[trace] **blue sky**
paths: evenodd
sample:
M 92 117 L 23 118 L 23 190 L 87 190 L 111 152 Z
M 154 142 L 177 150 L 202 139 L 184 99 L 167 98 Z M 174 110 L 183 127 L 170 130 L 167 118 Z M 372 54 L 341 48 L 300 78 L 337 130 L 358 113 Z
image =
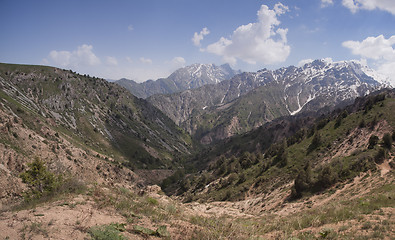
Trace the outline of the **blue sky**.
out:
M 7 0 L 0 0 L 0 62 L 27 64 L 39 64 L 55 66 L 109 79 L 127 78 L 141 81 L 166 77 L 177 68 L 195 63 L 213 63 L 218 64 L 229 63 L 236 69 L 247 71 L 254 71 L 264 68 L 274 69 L 284 66 L 297 65 L 307 59 L 331 58 L 335 61 L 356 59 L 368 64 L 379 72 L 388 76 L 395 76 L 395 0 L 286 0 L 282 1 L 262 0 L 148 0 L 80 1 L 70 0 L 66 1 L 40 0 L 33 1 Z

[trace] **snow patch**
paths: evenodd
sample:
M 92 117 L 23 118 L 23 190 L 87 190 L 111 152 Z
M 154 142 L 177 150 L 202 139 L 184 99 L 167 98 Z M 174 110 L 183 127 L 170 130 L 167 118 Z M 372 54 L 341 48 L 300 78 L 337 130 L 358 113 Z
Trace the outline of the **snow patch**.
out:
M 287 107 L 287 108 L 290 113 L 290 115 L 294 115 L 300 112 L 306 104 L 316 98 L 315 93 L 313 97 L 310 93 L 308 100 L 307 98 L 307 101 L 301 106 L 300 107 L 299 98 L 299 93 L 298 96 L 297 96 L 299 108 L 296 110 L 292 112 L 289 111 L 288 106 Z

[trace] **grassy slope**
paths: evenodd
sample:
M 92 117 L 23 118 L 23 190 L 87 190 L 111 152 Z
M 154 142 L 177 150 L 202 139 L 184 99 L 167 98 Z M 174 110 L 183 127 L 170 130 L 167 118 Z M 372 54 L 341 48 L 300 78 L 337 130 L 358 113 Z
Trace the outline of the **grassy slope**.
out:
M 297 132 L 299 137 L 290 137 L 270 146 L 266 143 L 259 144 L 259 141 L 266 141 L 265 136 L 261 138 L 255 133 L 261 130 L 244 135 L 244 144 L 239 144 L 235 149 L 225 144 L 222 153 L 215 148 L 204 154 L 193 159 L 203 165 L 205 161 L 209 162 L 208 169 L 201 174 L 189 175 L 181 183 L 192 186 L 186 193 L 188 200 L 200 199 L 211 200 L 232 200 L 243 199 L 246 192 L 250 194 L 258 194 L 264 192 L 268 192 L 294 180 L 307 164 L 310 163 L 311 172 L 309 178 L 311 187 L 302 191 L 309 192 L 315 192 L 327 188 L 318 186 L 325 180 L 328 186 L 353 178 L 361 172 L 376 169 L 375 158 L 381 148 L 382 139 L 373 149 L 368 149 L 367 141 L 371 135 L 378 135 L 381 140 L 385 132 L 391 134 L 394 127 L 395 120 L 391 113 L 395 107 L 395 99 L 389 97 L 384 101 L 379 101 L 372 105 L 369 104 L 368 98 L 359 110 L 353 111 L 349 108 L 350 113 L 342 115 L 338 110 L 338 117 L 332 116 L 316 121 L 315 125 L 307 129 L 303 129 Z M 315 135 L 320 135 L 320 143 L 314 149 L 310 146 Z M 324 179 L 326 168 L 329 168 L 329 179 Z M 340 126 L 334 127 L 338 118 L 342 118 Z M 238 138 L 230 143 L 236 144 Z M 360 126 L 362 121 L 366 124 L 362 127 Z M 179 192 L 186 191 L 181 188 Z M 163 186 L 168 186 L 169 181 Z M 349 150 L 344 146 L 349 146 Z M 239 155 L 235 155 L 238 151 Z

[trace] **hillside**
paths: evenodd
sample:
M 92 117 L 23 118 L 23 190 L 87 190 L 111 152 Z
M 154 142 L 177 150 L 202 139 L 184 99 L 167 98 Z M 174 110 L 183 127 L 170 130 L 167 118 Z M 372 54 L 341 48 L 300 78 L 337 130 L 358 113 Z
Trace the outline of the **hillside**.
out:
M 140 98 L 144 98 L 157 94 L 169 94 L 179 92 L 190 89 L 194 89 L 209 84 L 214 84 L 231 78 L 240 72 L 232 69 L 228 64 L 217 66 L 213 64 L 195 64 L 181 68 L 172 73 L 168 78 L 161 78 L 154 81 L 150 80 L 140 83 L 138 83 L 132 80 L 122 79 L 114 82 L 124 87 L 134 95 Z
M 374 79 L 371 70 L 354 61 L 330 62 L 323 60 L 317 60 L 300 67 L 291 66 L 273 71 L 265 69 L 254 73 L 245 73 L 237 75 L 230 80 L 177 94 L 152 96 L 148 100 L 164 112 L 179 125 L 192 134 L 197 139 L 205 144 L 254 129 L 278 117 L 296 114 L 305 111 L 316 111 L 326 106 L 333 107 L 345 101 L 349 102 L 358 97 L 388 86 L 386 82 L 381 79 Z
M 171 167 L 173 158 L 182 154 L 190 154 L 192 143 L 190 137 L 173 124 L 173 122 L 154 107 L 144 100 L 135 97 L 125 90 L 117 85 L 94 77 L 84 76 L 68 71 L 50 67 L 1 64 L 0 69 L 1 96 L 3 107 L 12 111 L 10 113 L 23 120 L 26 127 L 39 132 L 44 126 L 59 135 L 63 135 L 75 143 L 107 155 L 112 155 L 120 160 L 124 164 L 131 167 Z
M 166 117 L 144 100 L 136 98 L 121 88 L 102 80 L 51 67 L 13 65 L 1 64 L 0 69 L 1 96 L 0 113 L 0 189 L 0 231 L 5 239 L 66 239 L 71 237 L 75 239 L 304 239 L 391 239 L 393 235 L 395 201 L 394 176 L 394 125 L 395 91 L 386 90 L 356 99 L 354 104 L 327 114 L 327 110 L 277 118 L 247 133 L 229 138 L 194 154 L 191 139 Z M 171 197 L 164 195 L 160 187 L 148 185 L 143 175 L 164 179 L 161 186 Z M 128 139 L 127 144 L 121 144 L 119 139 Z
M 390 159 L 388 164 L 393 165 L 391 159 L 394 154 L 392 144 L 395 133 L 394 128 L 395 120 L 392 114 L 395 104 L 395 91 L 385 91 L 363 98 L 357 99 L 354 104 L 345 108 L 320 117 L 304 116 L 280 119 L 267 124 L 258 129 L 244 135 L 233 138 L 191 159 L 191 164 L 196 164 L 203 173 L 188 175 L 182 182 L 190 187 L 182 187 L 177 190 L 178 194 L 182 194 L 189 201 L 199 199 L 203 199 L 211 201 L 228 200 L 244 200 L 247 196 L 258 196 L 280 188 L 287 192 L 289 199 L 299 198 L 307 192 L 312 193 L 319 192 L 336 184 L 346 182 L 362 173 L 369 171 L 376 172 L 385 159 Z M 171 178 L 162 185 L 166 186 L 176 178 Z M 291 184 L 295 179 L 295 185 L 291 193 Z

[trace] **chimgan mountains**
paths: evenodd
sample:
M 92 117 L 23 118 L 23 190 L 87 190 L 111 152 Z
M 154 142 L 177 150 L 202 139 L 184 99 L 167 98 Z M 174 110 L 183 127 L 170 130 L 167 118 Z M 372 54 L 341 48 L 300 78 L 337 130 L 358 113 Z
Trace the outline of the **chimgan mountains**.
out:
M 231 78 L 241 72 L 232 69 L 228 64 L 217 66 L 213 64 L 194 64 L 192 65 L 178 69 L 168 77 L 159 79 L 155 81 L 149 80 L 142 83 L 137 83 L 133 80 L 123 79 L 118 80 L 116 83 L 126 88 L 134 95 L 140 98 L 146 98 L 155 94 L 168 94 L 196 88 L 209 84 L 215 84 Z
M 157 107 L 173 120 L 178 125 L 193 135 L 201 142 L 206 144 L 254 129 L 278 117 L 292 115 L 308 111 L 316 111 L 324 107 L 330 108 L 342 103 L 350 102 L 359 97 L 389 86 L 388 81 L 382 77 L 378 78 L 376 73 L 372 70 L 358 62 L 350 61 L 333 62 L 328 60 L 316 60 L 299 67 L 292 66 L 275 70 L 264 69 L 257 72 L 246 72 L 236 75 L 231 79 L 185 91 L 166 95 L 161 94 L 151 96 L 147 100 Z

